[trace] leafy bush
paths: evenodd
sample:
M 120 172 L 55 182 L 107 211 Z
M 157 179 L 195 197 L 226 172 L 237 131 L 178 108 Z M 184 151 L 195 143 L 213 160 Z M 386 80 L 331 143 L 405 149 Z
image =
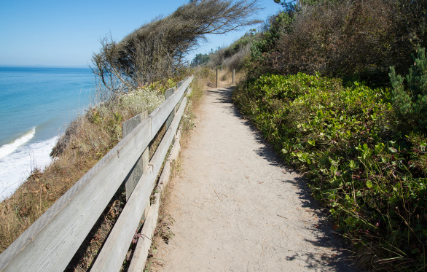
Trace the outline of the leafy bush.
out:
M 208 54 L 204 54 L 198 53 L 200 54 L 196 54 L 196 55 L 191 62 L 191 66 L 194 67 L 198 66 L 205 65 L 210 61 L 210 58 Z
M 391 67 L 391 73 L 389 74 L 393 89 L 392 90 L 392 99 L 394 108 L 400 118 L 402 126 L 408 129 L 414 128 L 420 131 L 427 132 L 427 60 L 425 56 L 425 49 L 418 46 L 417 53 L 417 57 L 413 56 L 415 64 L 409 69 L 409 73 L 406 77 L 409 92 L 405 91 L 404 84 L 404 78 L 396 74 L 394 67 Z
M 254 43 L 251 49 L 251 55 L 254 61 L 258 61 L 264 59 L 264 54 L 266 54 L 275 51 L 277 46 L 277 42 L 283 35 L 292 33 L 292 26 L 294 22 L 295 17 L 294 10 L 286 11 L 288 12 L 283 11 L 269 18 L 264 26 L 264 30 L 261 35 L 260 39 L 255 42 Z
M 319 71 L 323 76 L 347 78 L 352 81 L 357 80 L 364 81 L 371 86 L 388 86 L 389 82 L 388 73 L 390 66 L 395 66 L 398 73 L 406 72 L 411 65 L 410 56 L 418 43 L 427 47 L 427 1 L 393 0 L 305 0 L 298 2 L 298 6 L 288 5 L 289 1 L 285 1 L 286 10 L 270 18 L 261 35 L 261 39 L 252 46 L 250 71 L 252 76 L 258 76 L 265 73 L 286 74 L 294 74 L 301 72 L 312 74 Z
M 397 133 L 390 92 L 386 89 L 371 89 L 357 82 L 348 87 L 343 87 L 341 80 L 308 75 L 299 73 L 291 76 L 265 75 L 238 85 L 233 96 L 234 101 L 244 113 L 249 116 L 286 162 L 297 168 L 309 178 L 309 185 L 315 198 L 327 206 L 335 221 L 335 228 L 342 232 L 351 241 L 364 265 L 387 265 L 389 270 L 420 269 L 426 266 L 427 216 L 427 155 L 425 151 L 427 139 L 423 134 L 411 133 L 406 138 Z

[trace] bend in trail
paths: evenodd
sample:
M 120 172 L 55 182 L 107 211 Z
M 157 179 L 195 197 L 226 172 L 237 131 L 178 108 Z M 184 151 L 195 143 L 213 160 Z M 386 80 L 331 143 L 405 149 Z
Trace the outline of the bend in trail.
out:
M 188 147 L 182 151 L 182 169 L 180 174 L 172 180 L 165 204 L 166 213 L 170 214 L 175 221 L 170 227 L 174 235 L 166 246 L 160 238 L 156 242 L 158 250 L 151 260 L 151 270 L 160 271 L 355 271 L 350 262 L 341 240 L 333 231 L 332 226 L 314 202 L 306 188 L 304 179 L 286 169 L 270 148 L 265 144 L 260 135 L 237 111 L 231 101 L 232 88 L 207 89 Z

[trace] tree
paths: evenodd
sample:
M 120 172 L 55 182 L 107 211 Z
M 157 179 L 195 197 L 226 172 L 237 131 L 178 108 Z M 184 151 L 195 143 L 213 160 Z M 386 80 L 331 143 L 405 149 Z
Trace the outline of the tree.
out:
M 191 65 L 193 66 L 193 67 L 207 64 L 209 62 L 210 58 L 208 54 L 204 54 L 198 53 L 200 54 L 196 54 L 196 55 L 192 61 Z
M 405 90 L 404 79 L 402 76 L 396 74 L 394 67 L 389 68 L 391 71 L 389 75 L 392 86 L 392 101 L 394 109 L 399 118 L 402 122 L 402 124 L 410 128 L 414 128 L 419 131 L 427 132 L 427 60 L 425 54 L 425 48 L 421 48 L 418 44 L 417 52 L 417 56 L 413 56 L 414 65 L 409 69 L 409 73 L 406 77 L 406 83 L 408 91 Z
M 101 41 L 102 46 L 101 51 L 93 56 L 92 61 L 94 66 L 92 69 L 102 87 L 109 93 L 114 93 L 123 91 L 174 75 L 184 63 L 184 56 L 197 45 L 199 41 L 205 39 L 206 34 L 222 34 L 261 22 L 250 18 L 259 10 L 256 0 L 195 0 L 180 7 L 170 15 L 164 18 L 159 17 L 151 22 L 140 27 L 117 43 L 110 38 L 106 38 Z

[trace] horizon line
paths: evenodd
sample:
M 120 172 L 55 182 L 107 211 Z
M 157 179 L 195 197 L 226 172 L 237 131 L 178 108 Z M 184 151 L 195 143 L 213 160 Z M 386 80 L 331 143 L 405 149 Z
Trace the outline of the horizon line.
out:
M 90 69 L 89 65 L 73 65 L 65 66 L 67 65 L 62 66 L 58 65 L 20 65 L 6 65 L 0 64 L 0 67 L 5 68 L 85 68 Z

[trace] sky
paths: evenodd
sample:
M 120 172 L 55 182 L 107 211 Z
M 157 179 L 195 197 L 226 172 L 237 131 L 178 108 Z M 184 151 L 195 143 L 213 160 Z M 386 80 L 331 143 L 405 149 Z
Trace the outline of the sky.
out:
M 70 67 L 90 67 L 92 55 L 100 50 L 100 39 L 111 33 L 114 40 L 119 41 L 131 32 L 160 15 L 166 16 L 170 14 L 182 5 L 188 3 L 188 0 L 165 0 L 161 1 L 145 0 L 134 1 L 86 0 L 61 1 L 55 0 L 13 0 L 13 1 L 0 1 L 0 66 Z M 209 53 L 211 49 L 228 45 L 235 41 L 252 27 L 248 27 L 241 30 L 223 35 L 207 35 L 208 42 L 203 42 L 186 57 L 190 60 L 198 53 Z M 259 0 L 259 5 L 263 8 L 255 18 L 262 20 L 266 20 L 268 16 L 275 14 L 280 10 L 280 6 L 272 0 Z

